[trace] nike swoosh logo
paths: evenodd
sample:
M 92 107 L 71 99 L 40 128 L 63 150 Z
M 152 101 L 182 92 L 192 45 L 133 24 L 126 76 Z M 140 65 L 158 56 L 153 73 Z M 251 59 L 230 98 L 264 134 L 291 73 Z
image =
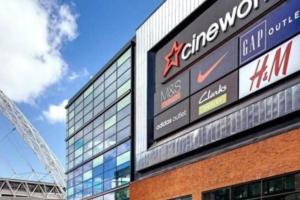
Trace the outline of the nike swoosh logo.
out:
M 228 53 L 227 51 L 223 56 L 218 59 L 206 72 L 202 74 L 201 71 L 198 75 L 197 80 L 198 83 L 203 83 L 207 78 L 221 63 Z

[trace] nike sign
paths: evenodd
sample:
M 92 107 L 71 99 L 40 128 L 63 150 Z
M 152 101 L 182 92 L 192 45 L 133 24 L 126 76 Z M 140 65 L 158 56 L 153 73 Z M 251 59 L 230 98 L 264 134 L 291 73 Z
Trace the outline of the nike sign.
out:
M 192 94 L 200 90 L 214 82 L 220 79 L 229 73 L 237 69 L 238 67 L 238 39 L 234 38 L 206 57 L 200 60 L 195 64 L 191 68 L 191 90 Z
M 226 52 L 223 56 L 212 65 L 205 73 L 201 73 L 201 72 L 198 74 L 197 81 L 199 84 L 205 81 L 210 74 L 219 66 L 226 56 L 228 52 Z

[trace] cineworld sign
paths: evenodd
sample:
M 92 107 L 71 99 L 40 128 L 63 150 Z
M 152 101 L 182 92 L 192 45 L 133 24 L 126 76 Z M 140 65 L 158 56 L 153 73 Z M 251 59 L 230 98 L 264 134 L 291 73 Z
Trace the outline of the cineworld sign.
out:
M 242 98 L 263 88 L 271 84 L 289 76 L 300 70 L 300 55 L 299 57 L 300 49 L 300 35 L 299 35 L 279 46 L 240 69 L 239 74 L 240 78 L 239 89 L 239 97 Z
M 241 34 L 240 41 L 240 63 L 241 65 L 256 58 L 258 56 L 262 54 L 280 44 L 284 41 L 299 33 L 300 29 L 300 0 L 288 0 L 283 4 L 277 8 L 254 25 L 249 28 L 243 33 Z
M 226 0 L 226 3 L 219 0 L 204 12 L 195 20 L 160 49 L 154 53 L 155 55 L 155 62 L 156 84 L 160 84 L 163 83 L 169 79 L 175 74 L 182 70 L 201 56 L 233 34 L 270 8 L 281 1 L 279 0 Z M 214 11 L 218 10 L 218 12 Z

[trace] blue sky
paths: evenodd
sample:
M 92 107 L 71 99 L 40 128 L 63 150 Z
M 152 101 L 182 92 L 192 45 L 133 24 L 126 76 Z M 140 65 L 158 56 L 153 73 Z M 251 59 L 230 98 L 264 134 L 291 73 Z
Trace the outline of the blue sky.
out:
M 66 0 L 55 1 L 47 0 L 42 0 L 43 5 L 39 5 L 35 0 L 10 0 L 8 4 L 6 0 L 0 0 L 1 5 L 7 5 L 0 8 L 0 30 L 8 30 L 0 35 L 0 54 L 5 51 L 4 56 L 0 56 L 0 60 L 4 62 L 0 70 L 0 87 L 10 98 L 14 100 L 23 112 L 40 132 L 43 137 L 62 163 L 65 164 L 65 125 L 63 119 L 64 114 L 62 109 L 66 102 L 70 98 L 106 63 L 133 37 L 137 27 L 161 4 L 162 0 L 78 0 L 74 1 Z M 38 171 L 44 171 L 35 156 L 16 132 L 10 133 L 7 139 L 1 140 L 2 137 L 11 131 L 13 127 L 2 115 L 0 121 L 0 177 L 9 177 L 13 174 L 12 168 L 18 173 L 31 171 L 27 161 Z M 21 10 L 28 13 L 28 17 L 18 14 Z M 18 149 L 13 148 L 16 143 Z M 15 141 L 13 145 L 9 140 Z

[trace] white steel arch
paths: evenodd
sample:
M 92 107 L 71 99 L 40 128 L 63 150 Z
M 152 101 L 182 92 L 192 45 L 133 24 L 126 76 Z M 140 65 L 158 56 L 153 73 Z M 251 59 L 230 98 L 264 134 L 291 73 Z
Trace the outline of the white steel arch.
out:
M 0 111 L 15 127 L 17 131 L 33 151 L 36 155 L 43 166 L 53 179 L 55 183 L 59 188 L 62 194 L 66 194 L 64 190 L 66 181 L 63 165 L 60 162 L 36 129 L 14 103 L 0 90 Z

